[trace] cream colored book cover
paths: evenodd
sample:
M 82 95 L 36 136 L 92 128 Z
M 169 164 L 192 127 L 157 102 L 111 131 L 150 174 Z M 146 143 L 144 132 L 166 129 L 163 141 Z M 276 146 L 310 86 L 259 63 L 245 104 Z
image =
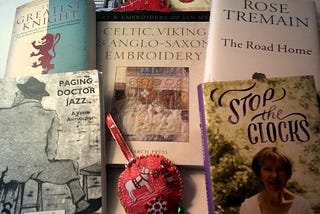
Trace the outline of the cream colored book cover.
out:
M 219 81 L 203 83 L 199 87 L 199 102 L 202 125 L 205 160 L 205 169 L 207 181 L 207 187 L 210 213 L 214 212 L 233 214 L 239 213 L 248 214 L 263 213 L 271 210 L 275 213 L 302 213 L 306 214 L 319 213 L 320 201 L 320 183 L 319 174 L 320 166 L 319 162 L 320 136 L 319 128 L 320 122 L 320 116 L 319 105 L 313 76 L 294 76 L 290 77 L 268 78 L 251 80 Z M 272 200 L 277 198 L 282 200 Z
M 269 78 L 276 77 L 302 75 L 302 74 L 315 76 L 316 85 L 319 95 L 320 89 L 320 63 L 318 34 L 316 9 L 313 1 L 286 0 L 280 1 L 265 0 L 261 1 L 253 0 L 217 0 L 212 3 L 210 27 L 206 65 L 206 73 L 204 81 L 240 80 L 247 79 L 251 79 L 254 73 L 259 73 Z
M 8 56 L 5 76 L 13 77 L 29 75 L 48 74 L 73 71 L 91 69 L 96 69 L 96 55 L 95 43 L 96 39 L 95 16 L 95 6 L 93 0 L 65 0 L 61 1 L 41 0 L 34 0 L 20 6 L 16 10 Z
M 137 156 L 152 153 L 163 155 L 178 165 L 193 166 L 203 166 L 203 160 L 201 142 L 201 134 L 199 124 L 197 93 L 196 87 L 204 79 L 204 66 L 206 53 L 209 12 L 199 12 L 193 13 L 179 12 L 163 14 L 155 13 L 103 13 L 97 13 L 97 67 L 103 74 L 106 109 L 111 112 L 133 151 Z M 107 164 L 124 164 L 126 161 L 117 145 L 111 139 L 107 146 Z

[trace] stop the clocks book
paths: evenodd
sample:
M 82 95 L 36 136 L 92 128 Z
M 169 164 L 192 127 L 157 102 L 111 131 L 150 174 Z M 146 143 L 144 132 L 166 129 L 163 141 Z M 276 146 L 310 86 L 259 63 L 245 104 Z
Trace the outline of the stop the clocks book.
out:
M 309 201 L 315 213 L 320 207 L 320 166 L 319 161 L 320 139 L 319 135 L 320 121 L 319 105 L 313 76 L 296 76 L 276 78 L 212 82 L 204 83 L 198 86 L 200 113 L 205 161 L 205 168 L 209 209 L 209 213 L 213 213 L 213 208 L 220 213 L 239 213 L 240 206 L 243 201 L 261 191 L 261 186 L 251 167 L 252 157 L 264 147 L 276 147 L 288 155 L 293 161 L 294 165 L 292 177 L 288 180 L 286 188 L 290 191 L 303 197 Z

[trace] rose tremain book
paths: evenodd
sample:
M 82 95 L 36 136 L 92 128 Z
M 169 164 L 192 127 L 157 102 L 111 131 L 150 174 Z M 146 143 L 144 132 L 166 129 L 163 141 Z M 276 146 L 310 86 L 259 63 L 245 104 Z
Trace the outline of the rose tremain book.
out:
M 320 85 L 320 63 L 318 27 L 315 5 L 313 1 L 308 1 L 284 0 L 280 2 L 276 2 L 268 0 L 240 0 L 242 1 L 231 0 L 223 1 L 217 0 L 212 4 L 209 32 L 207 53 L 204 82 L 211 81 L 238 80 L 251 79 L 254 73 L 260 73 L 270 78 L 272 77 L 293 76 L 303 73 L 315 76 L 316 85 L 319 95 Z

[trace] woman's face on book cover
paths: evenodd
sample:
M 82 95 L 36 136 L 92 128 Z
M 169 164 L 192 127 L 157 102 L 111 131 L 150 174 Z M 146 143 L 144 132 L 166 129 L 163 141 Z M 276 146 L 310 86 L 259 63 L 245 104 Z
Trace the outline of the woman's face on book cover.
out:
M 287 177 L 285 166 L 279 161 L 266 160 L 261 166 L 260 171 L 260 180 L 263 184 L 264 188 L 267 190 L 276 192 L 280 191 L 284 189 L 288 180 Z

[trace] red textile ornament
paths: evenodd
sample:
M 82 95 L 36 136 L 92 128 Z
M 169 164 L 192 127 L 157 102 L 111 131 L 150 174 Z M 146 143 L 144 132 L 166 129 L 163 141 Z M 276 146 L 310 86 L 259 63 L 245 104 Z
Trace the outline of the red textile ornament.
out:
M 167 0 L 129 0 L 118 7 L 112 10 L 113 11 L 117 12 L 134 11 L 151 11 L 166 12 L 170 12 L 170 6 L 167 2 Z
M 106 123 L 113 137 L 120 147 L 124 155 L 128 161 L 123 172 L 120 174 L 118 184 L 118 194 L 121 203 L 127 214 L 170 214 L 177 213 L 179 203 L 182 198 L 183 184 L 181 175 L 176 166 L 172 164 L 172 162 L 163 156 L 155 154 L 146 155 L 135 157 L 133 155 L 109 113 L 106 113 Z

